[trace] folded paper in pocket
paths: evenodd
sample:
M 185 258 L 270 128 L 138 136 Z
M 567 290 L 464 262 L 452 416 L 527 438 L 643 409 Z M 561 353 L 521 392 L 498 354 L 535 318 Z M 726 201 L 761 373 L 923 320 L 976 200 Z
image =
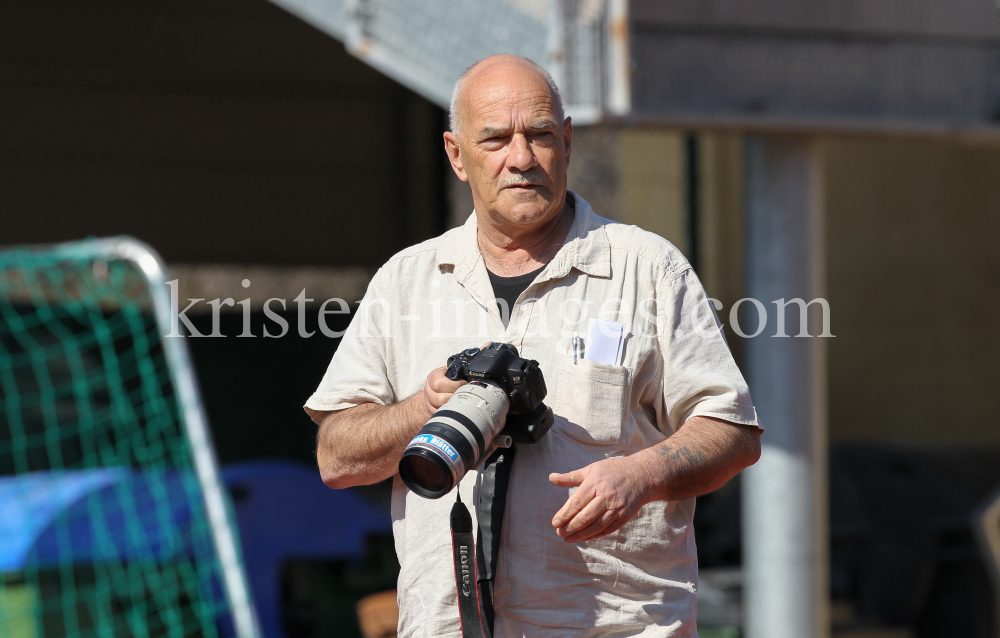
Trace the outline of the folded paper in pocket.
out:
M 591 318 L 589 322 L 589 326 L 585 346 L 585 359 L 612 365 L 621 365 L 623 349 L 626 333 L 626 327 L 624 323 Z

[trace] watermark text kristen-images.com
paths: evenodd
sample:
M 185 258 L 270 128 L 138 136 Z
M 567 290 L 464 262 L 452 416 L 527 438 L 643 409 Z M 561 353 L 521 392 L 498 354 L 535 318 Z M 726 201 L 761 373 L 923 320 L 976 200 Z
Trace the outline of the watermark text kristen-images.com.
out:
M 290 334 L 289 321 L 276 310 L 287 311 L 292 305 L 284 298 L 270 298 L 263 303 L 262 309 L 273 330 L 265 322 L 258 334 L 251 330 L 251 298 L 236 301 L 232 298 L 202 299 L 187 299 L 187 305 L 181 310 L 177 279 L 165 283 L 170 289 L 170 332 L 164 337 L 250 337 L 279 338 Z M 428 337 L 489 337 L 496 334 L 486 313 L 476 312 L 478 302 L 470 298 L 451 303 L 452 308 L 443 308 L 440 300 L 427 301 L 427 315 L 394 313 L 388 300 L 356 301 L 359 336 L 392 337 L 394 326 L 429 319 Z M 632 309 L 618 299 L 608 299 L 600 304 L 587 300 L 568 298 L 555 309 L 546 304 L 538 304 L 531 314 L 532 336 L 572 336 L 574 332 L 586 330 L 589 318 L 593 317 L 614 321 L 622 314 L 629 315 Z M 827 299 L 818 298 L 807 301 L 800 298 L 771 300 L 776 318 L 774 337 L 836 337 L 831 332 L 831 310 Z M 327 299 L 316 308 L 306 308 L 315 301 L 303 290 L 290 302 L 295 304 L 298 337 L 308 338 L 318 334 L 305 328 L 308 313 L 316 312 L 318 333 L 328 338 L 341 338 L 346 330 L 332 330 L 327 323 L 329 315 L 350 315 L 352 305 L 342 298 Z M 768 307 L 758 299 L 742 298 L 732 305 L 728 313 L 729 326 L 734 334 L 743 338 L 753 338 L 762 334 L 768 325 Z M 718 312 L 724 308 L 719 300 L 708 298 L 715 312 L 707 313 L 693 307 L 686 317 L 675 318 L 671 323 L 676 337 L 691 334 L 708 336 L 718 329 Z M 639 302 L 637 310 L 640 326 L 629 328 L 634 332 L 650 335 L 658 334 L 662 317 L 656 314 L 655 298 Z M 222 308 L 241 306 L 243 331 L 235 335 L 222 334 L 220 317 Z M 196 329 L 186 313 L 204 302 L 211 309 L 211 332 L 203 333 Z M 797 311 L 790 321 L 798 324 L 797 334 L 788 334 L 786 312 L 791 305 Z M 475 333 L 466 334 L 463 329 L 469 326 L 466 314 L 471 308 L 479 324 Z M 820 325 L 810 330 L 809 307 L 818 306 Z M 453 334 L 445 334 L 443 318 L 446 312 L 452 312 Z M 756 312 L 755 327 L 752 332 L 744 331 L 744 324 Z M 493 300 L 499 304 L 506 324 L 509 310 L 505 300 Z M 243 288 L 249 287 L 249 280 L 243 279 Z M 741 322 L 741 310 L 746 305 Z

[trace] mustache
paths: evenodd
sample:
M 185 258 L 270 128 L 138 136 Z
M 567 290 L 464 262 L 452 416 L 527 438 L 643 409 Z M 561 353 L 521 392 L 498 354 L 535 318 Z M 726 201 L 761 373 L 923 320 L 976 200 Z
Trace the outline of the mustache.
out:
M 540 184 L 544 183 L 544 177 L 540 172 L 532 171 L 528 171 L 528 172 L 516 174 L 504 179 L 500 183 L 500 188 L 506 188 L 512 186 L 528 185 L 535 184 Z

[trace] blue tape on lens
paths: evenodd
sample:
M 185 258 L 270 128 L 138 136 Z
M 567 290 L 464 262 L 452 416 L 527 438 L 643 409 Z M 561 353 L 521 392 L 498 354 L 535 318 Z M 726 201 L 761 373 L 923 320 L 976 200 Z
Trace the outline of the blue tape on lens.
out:
M 420 444 L 437 450 L 443 453 L 451 461 L 453 465 L 458 465 L 460 457 L 458 453 L 453 446 L 446 441 L 436 436 L 428 434 L 420 434 L 414 438 L 411 444 Z

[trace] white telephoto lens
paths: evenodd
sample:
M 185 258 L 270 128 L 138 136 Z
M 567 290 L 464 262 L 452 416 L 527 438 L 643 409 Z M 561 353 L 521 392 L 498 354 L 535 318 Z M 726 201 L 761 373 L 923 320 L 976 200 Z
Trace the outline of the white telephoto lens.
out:
M 427 498 L 437 498 L 447 493 L 483 458 L 498 434 L 505 426 L 509 400 L 501 388 L 491 383 L 476 380 L 463 386 L 456 391 L 448 402 L 437 411 L 405 449 L 400 465 L 400 475 L 405 484 L 418 494 Z

